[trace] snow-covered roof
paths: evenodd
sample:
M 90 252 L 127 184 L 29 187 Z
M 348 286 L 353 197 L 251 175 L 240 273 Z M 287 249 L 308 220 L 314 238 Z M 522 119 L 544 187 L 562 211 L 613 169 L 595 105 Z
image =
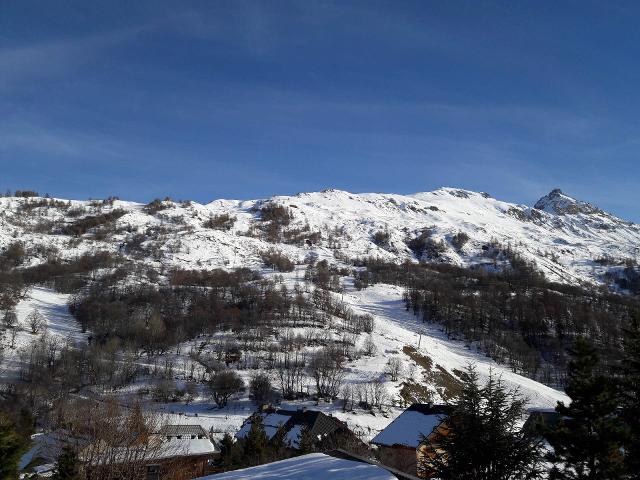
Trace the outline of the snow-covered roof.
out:
M 392 422 L 374 438 L 371 443 L 383 446 L 404 446 L 413 448 L 417 448 L 424 437 L 428 437 L 434 430 L 447 417 L 450 412 L 450 407 L 443 405 L 414 404 L 406 410 Z
M 278 412 L 264 413 L 261 414 L 265 433 L 268 439 L 271 439 L 281 427 L 285 425 L 290 419 L 294 412 L 288 411 L 276 411 Z M 252 424 L 251 419 L 247 419 L 235 436 L 239 439 L 245 438 L 249 433 Z
M 280 409 L 260 413 L 267 438 L 271 439 L 279 429 L 284 428 L 286 432 L 285 441 L 291 448 L 298 448 L 300 443 L 303 427 L 306 427 L 311 435 L 315 438 L 321 438 L 338 430 L 347 428 L 346 424 L 337 419 L 322 412 L 313 410 L 285 410 Z M 250 431 L 253 417 L 249 417 L 244 423 L 235 436 L 239 439 L 245 438 Z
M 193 424 L 182 424 L 180 425 L 167 425 L 161 428 L 160 433 L 161 435 L 169 437 L 184 436 L 190 436 L 207 437 L 207 432 L 203 429 L 201 425 Z
M 292 458 L 259 466 L 203 477 L 197 480 L 247 480 L 251 479 L 270 480 L 328 480 L 396 480 L 395 476 L 386 470 L 378 466 L 351 460 L 342 459 L 319 453 L 315 453 Z
M 166 437 L 159 435 L 154 435 L 150 439 L 148 452 L 141 451 L 139 459 L 150 460 L 157 460 L 180 457 L 207 455 L 212 455 L 220 452 L 208 438 L 187 438 Z M 125 448 L 116 447 L 109 450 L 109 461 L 116 463 L 126 462 L 130 460 L 132 452 Z M 88 460 L 82 451 L 79 458 Z
M 218 451 L 209 438 L 184 438 L 180 439 L 174 438 L 169 439 L 171 440 L 165 441 L 156 458 L 169 458 L 175 456 L 187 456 L 213 454 L 218 452 Z

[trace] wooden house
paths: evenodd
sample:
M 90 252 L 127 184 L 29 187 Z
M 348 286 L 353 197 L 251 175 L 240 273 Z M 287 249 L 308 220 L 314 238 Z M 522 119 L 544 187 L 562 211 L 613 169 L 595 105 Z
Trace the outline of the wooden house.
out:
M 205 430 L 199 425 L 166 425 L 158 432 L 150 435 L 143 444 L 124 447 L 113 447 L 106 444 L 90 444 L 81 451 L 79 457 L 88 480 L 95 480 L 107 478 L 126 478 L 130 480 L 190 480 L 212 472 L 212 464 L 220 453 L 208 437 Z
M 266 436 L 269 440 L 273 439 L 277 432 L 281 432 L 286 447 L 298 451 L 303 440 L 302 436 L 307 435 L 314 444 L 316 449 L 326 451 L 338 448 L 362 452 L 368 449 L 367 445 L 358 438 L 348 427 L 345 423 L 334 417 L 319 411 L 303 409 L 299 410 L 289 410 L 270 408 L 266 408 L 248 418 L 236 434 L 238 441 L 242 442 L 249 432 L 256 415 L 261 417 Z
M 379 461 L 383 464 L 407 473 L 424 477 L 428 477 L 428 472 L 418 470 L 419 459 L 433 454 L 428 440 L 434 440 L 438 435 L 447 435 L 446 422 L 452 410 L 451 406 L 443 405 L 421 404 L 413 404 L 370 441 L 378 450 L 377 454 Z

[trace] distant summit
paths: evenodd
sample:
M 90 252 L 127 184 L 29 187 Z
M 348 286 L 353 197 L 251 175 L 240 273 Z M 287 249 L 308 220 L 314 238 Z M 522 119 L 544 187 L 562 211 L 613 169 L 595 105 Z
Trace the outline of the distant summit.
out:
M 548 194 L 537 201 L 534 206 L 535 209 L 544 211 L 548 213 L 559 215 L 572 214 L 605 214 L 602 210 L 595 206 L 589 203 L 575 199 L 563 193 L 561 189 L 555 188 Z

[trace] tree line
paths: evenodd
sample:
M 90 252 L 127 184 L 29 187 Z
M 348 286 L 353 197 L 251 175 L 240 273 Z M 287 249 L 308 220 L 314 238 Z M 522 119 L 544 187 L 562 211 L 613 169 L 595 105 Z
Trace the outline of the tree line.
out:
M 451 337 L 462 338 L 491 356 L 499 362 L 508 364 L 516 371 L 548 384 L 563 385 L 565 381 L 565 368 L 568 360 L 567 351 L 577 336 L 585 336 L 593 342 L 603 358 L 599 368 L 610 371 L 619 358 L 619 349 L 624 329 L 640 309 L 640 302 L 634 297 L 617 295 L 600 289 L 591 289 L 548 282 L 533 266 L 513 254 L 510 267 L 498 271 L 485 268 L 463 268 L 445 264 L 417 264 L 408 262 L 398 265 L 374 259 L 367 259 L 358 263 L 361 268 L 355 273 L 355 287 L 362 288 L 377 282 L 395 284 L 405 287 L 404 297 L 406 308 L 425 322 L 437 324 Z
M 586 338 L 578 337 L 571 348 L 567 371 L 567 383 L 566 392 L 570 399 L 570 403 L 559 402 L 556 407 L 557 423 L 531 423 L 520 429 L 520 421 L 527 413 L 525 406 L 527 401 L 517 390 L 509 390 L 501 379 L 492 374 L 482 383 L 472 365 L 466 371 L 461 393 L 452 403 L 452 414 L 434 435 L 424 436 L 418 469 L 424 474 L 445 480 L 510 480 L 546 478 L 556 480 L 631 480 L 640 478 L 640 363 L 640 318 L 635 318 L 627 331 L 622 347 L 622 359 L 612 376 L 599 373 L 600 358 L 596 350 Z

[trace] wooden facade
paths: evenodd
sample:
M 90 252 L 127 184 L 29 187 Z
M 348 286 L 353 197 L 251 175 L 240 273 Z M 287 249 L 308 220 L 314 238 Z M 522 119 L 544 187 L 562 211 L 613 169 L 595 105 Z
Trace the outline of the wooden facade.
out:
M 435 452 L 433 445 L 439 437 L 449 434 L 445 423 L 452 410 L 448 405 L 413 404 L 377 435 L 371 443 L 377 447 L 377 458 L 382 464 L 412 475 L 417 475 L 423 478 L 430 478 L 430 473 L 425 467 L 429 459 Z

